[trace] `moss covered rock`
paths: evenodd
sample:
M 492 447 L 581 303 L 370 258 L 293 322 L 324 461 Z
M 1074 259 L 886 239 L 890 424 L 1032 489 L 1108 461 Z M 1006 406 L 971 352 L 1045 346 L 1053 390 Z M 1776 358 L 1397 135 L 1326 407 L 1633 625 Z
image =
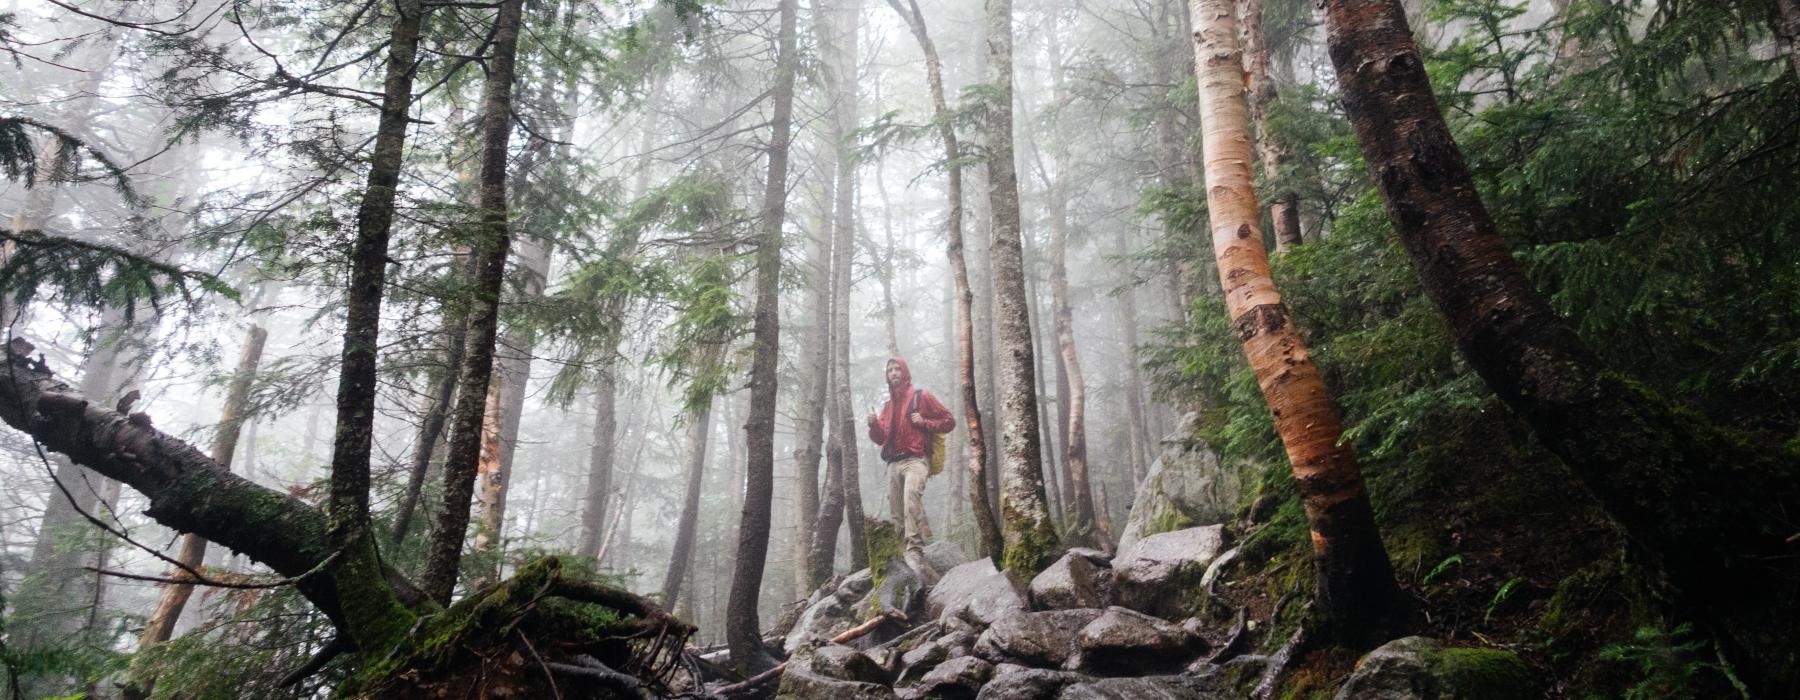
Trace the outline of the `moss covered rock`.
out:
M 1506 650 L 1473 648 L 1444 648 L 1434 639 L 1415 636 L 1392 641 L 1365 656 L 1358 664 L 1354 673 L 1335 697 L 1339 700 L 1508 700 L 1539 697 L 1529 670 L 1516 654 Z
M 1136 491 L 1125 527 L 1121 531 L 1119 550 L 1127 548 L 1143 537 L 1200 525 L 1227 522 L 1238 507 L 1238 502 L 1253 470 L 1247 463 L 1222 461 L 1219 455 L 1210 445 L 1195 434 L 1194 421 L 1191 413 L 1174 432 L 1163 438 L 1161 451 Z

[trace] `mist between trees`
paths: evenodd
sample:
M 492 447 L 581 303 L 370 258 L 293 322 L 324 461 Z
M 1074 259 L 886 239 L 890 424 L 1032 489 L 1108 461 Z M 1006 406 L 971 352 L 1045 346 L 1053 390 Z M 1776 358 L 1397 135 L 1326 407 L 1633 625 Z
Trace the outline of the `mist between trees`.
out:
M 0 684 L 15 697 L 330 697 L 772 695 L 819 662 L 764 639 L 859 569 L 883 582 L 891 560 L 933 583 L 904 543 L 907 523 L 868 421 L 907 416 L 886 372 L 892 357 L 956 420 L 923 498 L 932 557 L 988 558 L 1023 584 L 1077 549 L 1122 570 L 1141 538 L 1219 524 L 1228 549 L 1205 582 L 1177 580 L 1179 616 L 1212 649 L 1184 674 L 1218 696 L 1324 697 L 1355 685 L 1359 656 L 1410 634 L 1521 672 L 1519 696 L 1776 697 L 1800 678 L 1794 647 L 1800 423 L 1800 5 L 1794 0 L 1617 3 L 1603 0 L 851 0 L 363 1 L 51 0 L 0 6 L 1 295 L 10 371 L 0 382 Z M 872 645 L 934 621 L 859 612 L 840 643 Z M 914 687 L 895 659 L 881 691 Z M 1238 655 L 1259 662 L 1258 672 L 1222 671 Z

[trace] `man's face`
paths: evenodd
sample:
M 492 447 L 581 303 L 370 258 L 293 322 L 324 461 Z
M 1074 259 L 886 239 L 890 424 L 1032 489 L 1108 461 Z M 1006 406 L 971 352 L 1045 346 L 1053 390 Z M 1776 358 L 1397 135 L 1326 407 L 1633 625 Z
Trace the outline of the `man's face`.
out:
M 885 373 L 887 383 L 891 386 L 898 385 L 902 380 L 902 370 L 898 364 L 891 362 L 887 364 Z

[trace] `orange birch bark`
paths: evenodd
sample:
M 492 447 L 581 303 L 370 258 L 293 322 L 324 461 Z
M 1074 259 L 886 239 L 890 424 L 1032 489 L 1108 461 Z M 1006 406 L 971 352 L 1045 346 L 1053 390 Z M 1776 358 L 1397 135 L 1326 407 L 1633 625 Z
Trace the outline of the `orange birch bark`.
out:
M 1271 411 L 1305 504 L 1315 556 L 1317 599 L 1327 619 L 1329 635 L 1345 640 L 1371 633 L 1399 597 L 1391 567 L 1376 528 L 1368 495 L 1354 451 L 1341 443 L 1342 427 L 1339 413 L 1271 278 L 1253 177 L 1249 122 L 1232 0 L 1196 0 L 1191 6 L 1203 141 L 1204 173 L 1213 245 L 1230 319 Z

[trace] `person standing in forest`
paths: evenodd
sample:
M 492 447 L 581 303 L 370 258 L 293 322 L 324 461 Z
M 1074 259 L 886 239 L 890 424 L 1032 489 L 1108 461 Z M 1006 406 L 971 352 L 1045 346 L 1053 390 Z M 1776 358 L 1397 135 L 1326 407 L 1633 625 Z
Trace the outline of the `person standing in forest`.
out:
M 927 480 L 934 472 L 931 468 L 936 435 L 950 432 L 956 425 L 954 415 L 929 392 L 913 387 L 908 366 L 903 358 L 895 357 L 886 362 L 885 376 L 889 391 L 888 401 L 879 412 L 871 411 L 867 417 L 868 433 L 871 440 L 882 447 L 881 456 L 888 466 L 888 498 L 892 515 L 902 523 L 904 559 L 925 585 L 933 585 L 938 575 L 924 558 L 923 549 L 930 532 L 922 500 Z

